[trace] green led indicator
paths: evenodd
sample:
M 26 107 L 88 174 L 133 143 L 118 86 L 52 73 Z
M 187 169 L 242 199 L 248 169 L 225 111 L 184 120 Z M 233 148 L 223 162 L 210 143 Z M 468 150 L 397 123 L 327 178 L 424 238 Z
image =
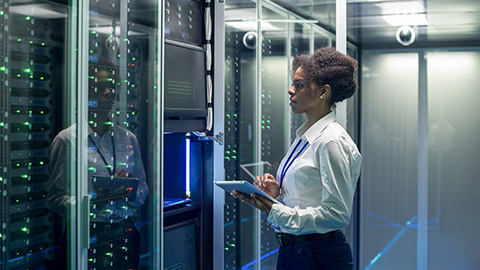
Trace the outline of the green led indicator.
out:
M 24 18 L 27 20 L 30 20 L 31 18 L 32 17 L 28 16 Z
M 105 122 L 106 125 L 112 125 L 112 122 L 110 121 Z
M 94 79 L 94 76 L 88 76 L 89 79 Z
M 0 238 L 4 237 L 3 236 L 0 232 Z
M 0 15 L 3 16 L 4 15 L 4 11 L 2 11 L 4 10 L 0 11 Z
M 88 260 L 91 262 L 94 260 L 91 258 Z
M 23 125 L 27 126 L 31 124 L 29 122 L 25 122 L 24 121 Z
M 21 165 L 18 163 L 15 165 L 18 167 Z
M 21 74 L 17 74 L 17 77 L 20 78 L 21 76 Z
M 124 246 L 122 247 L 120 248 L 124 250 L 127 248 Z
M 120 58 L 121 56 L 121 54 L 118 54 L 117 57 Z
M 17 198 L 16 203 L 19 203 L 19 200 Z
M 118 164 L 123 166 L 128 165 L 124 162 L 119 162 Z
M 1 71 L 5 71 L 6 69 L 6 67 L 5 66 L 1 66 L 0 69 Z
M 135 112 L 130 113 L 133 115 L 135 115 Z
M 120 111 L 116 111 L 116 114 L 119 115 L 120 115 Z
M 235 244 L 229 244 L 229 246 L 234 247 L 235 247 Z
M 22 231 L 27 232 L 28 230 L 29 229 L 25 227 L 21 229 Z
M 16 40 L 19 42 L 21 42 L 23 40 L 20 38 Z
M 111 256 L 112 253 L 106 252 L 108 253 L 104 253 L 106 254 L 104 255 Z
M 107 168 L 111 168 L 113 166 L 109 165 L 104 166 Z
M 42 42 L 41 45 L 41 46 L 45 46 L 46 44 Z
M 2 179 L 4 178 L 0 177 L 0 182 L 4 180 Z
M 113 212 L 109 209 L 104 209 L 103 212 L 108 213 L 110 213 Z
M 3 126 L 5 125 L 4 122 L 0 122 L 0 126 L 4 127 Z
M 93 124 L 94 122 L 95 121 L 91 120 L 87 122 L 90 124 Z
M 16 113 L 19 114 L 21 113 L 21 110 L 16 110 Z
M 230 249 L 227 247 L 224 248 L 226 252 L 227 251 Z
M 44 162 L 42 161 L 39 162 L 40 165 L 44 165 Z
M 40 76 L 40 80 L 44 80 L 44 79 L 43 75 L 41 78 Z
M 95 167 L 89 167 L 88 170 L 91 171 L 95 171 L 96 170 Z
M 108 78 L 105 80 L 109 81 L 113 81 L 113 78 Z
M 146 103 L 149 103 L 149 99 L 146 99 Z
M 97 32 L 93 30 L 89 32 L 92 34 L 95 34 Z
M 132 61 L 135 61 L 137 59 L 134 57 L 132 57 Z
M 93 50 L 88 51 L 92 54 L 93 54 Z
M 90 217 L 91 216 L 95 215 L 93 213 L 89 213 Z
M 21 175 L 22 178 L 28 178 L 28 175 L 24 174 L 25 175 Z
M 40 111 L 40 114 L 44 114 L 44 111 Z
M 33 44 L 33 41 L 29 41 L 29 44 Z

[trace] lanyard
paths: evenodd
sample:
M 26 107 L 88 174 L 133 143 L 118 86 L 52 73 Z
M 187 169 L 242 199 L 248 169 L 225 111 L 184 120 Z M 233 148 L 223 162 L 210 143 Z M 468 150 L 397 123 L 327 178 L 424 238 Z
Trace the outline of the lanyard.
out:
M 290 160 L 298 147 L 302 141 L 301 138 L 295 147 L 293 151 L 290 154 L 286 162 L 285 163 L 281 173 L 280 184 L 280 188 L 282 188 L 282 184 L 287 171 L 288 171 L 289 168 L 293 163 L 296 158 L 309 146 L 309 142 L 307 141 L 306 143 L 297 154 L 290 162 Z
M 95 146 L 98 153 L 101 157 L 106 166 L 107 169 L 111 177 L 112 176 L 113 176 L 116 171 L 116 156 L 115 145 L 113 136 L 109 136 L 111 137 L 113 154 L 113 164 L 114 162 L 113 169 L 114 173 L 113 174 L 110 168 L 111 167 L 107 162 L 103 154 L 100 150 L 100 149 L 91 137 L 89 133 L 88 137 L 93 145 Z

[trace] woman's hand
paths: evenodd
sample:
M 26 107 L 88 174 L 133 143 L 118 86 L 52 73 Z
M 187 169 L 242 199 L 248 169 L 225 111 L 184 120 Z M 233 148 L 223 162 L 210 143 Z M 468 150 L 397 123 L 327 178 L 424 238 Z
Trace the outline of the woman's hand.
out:
M 243 202 L 248 204 L 260 210 L 268 216 L 272 207 L 273 203 L 273 202 L 266 198 L 262 196 L 255 193 L 253 193 L 249 195 L 245 193 L 237 191 L 238 190 L 233 190 L 231 194 L 234 197 L 239 199 Z
M 120 169 L 112 176 L 117 177 L 133 177 L 133 174 L 132 173 L 128 171 L 123 169 Z
M 274 198 L 278 197 L 280 193 L 280 189 L 279 185 L 275 179 L 273 175 L 266 173 L 262 176 L 257 176 L 256 179 L 257 180 L 254 184 L 255 186 L 269 195 Z

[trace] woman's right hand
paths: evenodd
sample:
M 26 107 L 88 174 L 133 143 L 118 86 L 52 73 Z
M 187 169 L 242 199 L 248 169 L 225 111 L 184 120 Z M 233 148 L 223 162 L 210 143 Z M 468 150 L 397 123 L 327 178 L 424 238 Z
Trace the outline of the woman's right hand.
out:
M 262 176 L 257 176 L 256 179 L 257 180 L 254 184 L 255 186 L 272 197 L 275 198 L 280 194 L 280 189 L 279 185 L 275 179 L 273 175 L 266 173 Z

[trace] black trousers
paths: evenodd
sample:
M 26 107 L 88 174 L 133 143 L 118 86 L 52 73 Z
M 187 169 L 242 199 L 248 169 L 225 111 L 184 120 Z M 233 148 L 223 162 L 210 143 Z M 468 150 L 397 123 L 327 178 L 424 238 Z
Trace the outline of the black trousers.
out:
M 277 270 L 311 270 L 315 269 L 320 270 L 353 270 L 353 261 L 351 249 L 343 233 L 340 231 L 337 233 L 333 234 L 327 238 L 303 243 L 284 246 L 280 246 L 277 264 Z

